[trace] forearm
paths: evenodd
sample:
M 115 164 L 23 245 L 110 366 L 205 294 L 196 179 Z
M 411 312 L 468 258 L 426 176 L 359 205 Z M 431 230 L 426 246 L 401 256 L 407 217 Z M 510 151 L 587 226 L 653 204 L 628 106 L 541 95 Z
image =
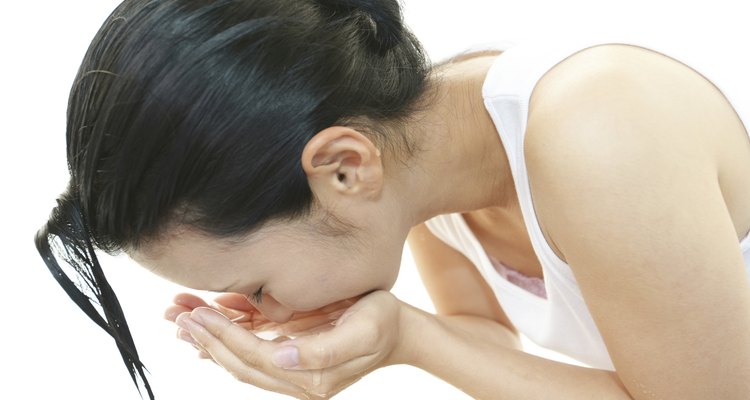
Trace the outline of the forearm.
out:
M 446 381 L 478 399 L 631 399 L 614 372 L 575 366 L 546 359 L 525 353 L 518 349 L 517 344 L 508 329 L 492 321 L 470 316 L 455 317 L 435 316 L 407 305 L 403 311 L 402 330 L 404 345 L 402 362 L 418 367 Z

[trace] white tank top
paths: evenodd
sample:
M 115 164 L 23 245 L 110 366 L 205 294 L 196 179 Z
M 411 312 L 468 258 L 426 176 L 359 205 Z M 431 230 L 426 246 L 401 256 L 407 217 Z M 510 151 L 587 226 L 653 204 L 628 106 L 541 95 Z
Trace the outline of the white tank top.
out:
M 588 309 L 569 265 L 558 258 L 544 238 L 534 212 L 530 191 L 523 149 L 530 97 L 536 84 L 545 73 L 558 63 L 576 52 L 598 44 L 611 43 L 631 44 L 657 51 L 690 66 L 712 82 L 725 96 L 733 106 L 746 127 L 750 127 L 750 58 L 740 54 L 740 50 L 731 47 L 706 44 L 698 46 L 692 43 L 681 43 L 665 38 L 649 39 L 646 46 L 643 39 L 631 40 L 619 38 L 558 39 L 554 41 L 538 42 L 533 41 L 516 44 L 505 42 L 488 43 L 476 46 L 472 50 L 492 48 L 505 51 L 492 63 L 483 86 L 482 93 L 485 105 L 496 127 L 507 154 L 520 203 L 522 213 L 533 248 L 542 266 L 547 299 L 540 297 L 510 282 L 499 273 L 460 213 L 441 215 L 427 221 L 426 225 L 434 235 L 466 256 L 476 267 L 491 288 L 511 321 L 521 333 L 540 346 L 556 351 L 596 368 L 615 370 L 604 343 Z M 750 234 L 738 243 L 744 256 L 747 273 L 750 280 Z

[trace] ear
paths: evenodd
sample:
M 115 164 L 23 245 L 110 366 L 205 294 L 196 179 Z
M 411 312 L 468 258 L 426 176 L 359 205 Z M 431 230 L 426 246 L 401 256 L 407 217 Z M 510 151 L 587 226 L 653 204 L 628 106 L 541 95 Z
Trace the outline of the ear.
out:
M 320 131 L 306 144 L 301 157 L 302 166 L 308 178 L 311 188 L 318 198 L 325 197 L 329 195 L 360 195 L 370 199 L 378 197 L 382 191 L 383 181 L 383 169 L 380 152 L 369 139 L 354 129 L 341 126 L 333 126 Z

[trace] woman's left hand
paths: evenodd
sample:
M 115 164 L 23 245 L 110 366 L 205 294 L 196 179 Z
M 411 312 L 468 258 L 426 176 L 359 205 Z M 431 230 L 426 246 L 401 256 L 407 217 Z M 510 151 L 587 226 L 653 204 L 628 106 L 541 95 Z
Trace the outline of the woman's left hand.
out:
M 199 307 L 188 313 L 181 314 L 175 321 L 194 338 L 198 346 L 210 354 L 214 361 L 239 380 L 272 391 L 293 396 L 300 399 L 329 398 L 358 380 L 370 372 L 381 367 L 402 362 L 401 315 L 405 305 L 387 291 L 377 291 L 364 296 L 349 308 L 334 324 L 329 330 L 282 341 L 262 339 L 210 308 Z

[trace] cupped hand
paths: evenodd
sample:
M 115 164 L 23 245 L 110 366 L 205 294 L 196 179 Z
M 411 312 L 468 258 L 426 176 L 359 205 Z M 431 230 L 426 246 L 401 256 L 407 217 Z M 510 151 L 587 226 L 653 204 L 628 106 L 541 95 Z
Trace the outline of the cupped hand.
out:
M 287 339 L 292 336 L 311 334 L 321 330 L 330 329 L 332 325 L 359 297 L 339 301 L 315 310 L 295 314 L 291 320 L 282 324 L 275 323 L 266 318 L 248 299 L 245 295 L 234 293 L 227 293 L 221 294 L 214 298 L 211 304 L 199 297 L 188 293 L 182 293 L 175 296 L 173 305 L 165 309 L 164 318 L 175 323 L 179 314 L 192 312 L 195 308 L 204 307 L 214 309 L 236 324 L 245 329 L 256 334 L 265 334 L 272 337 L 277 341 Z M 178 326 L 177 331 L 177 337 L 191 344 L 199 350 L 199 357 L 210 359 L 210 355 L 199 347 L 188 331 Z
M 175 299 L 175 305 L 168 310 L 167 319 L 174 315 L 175 321 L 199 349 L 239 380 L 272 391 L 303 399 L 329 398 L 377 368 L 399 362 L 401 311 L 404 305 L 389 292 L 377 291 L 364 296 L 344 310 L 341 304 L 330 306 L 340 315 L 332 325 L 330 318 L 323 324 L 323 316 L 328 319 L 331 312 L 319 310 L 295 317 L 296 325 L 293 329 L 283 326 L 293 321 L 274 326 L 249 304 L 245 305 L 234 295 L 217 298 L 217 306 L 212 307 L 195 296 L 186 295 Z M 281 334 L 297 336 L 292 339 L 283 336 L 276 340 L 266 340 L 256 336 L 257 326 L 281 328 Z M 220 308 L 226 308 L 244 315 L 228 313 Z

